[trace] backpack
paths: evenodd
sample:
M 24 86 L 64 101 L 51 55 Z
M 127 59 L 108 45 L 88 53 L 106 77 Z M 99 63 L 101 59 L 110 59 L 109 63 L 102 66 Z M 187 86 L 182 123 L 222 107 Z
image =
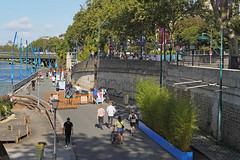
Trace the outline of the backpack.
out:
M 136 115 L 134 113 L 131 117 L 131 119 L 136 119 Z
M 135 123 L 136 121 L 136 116 L 137 115 L 133 114 L 131 116 L 130 122 L 131 122 Z

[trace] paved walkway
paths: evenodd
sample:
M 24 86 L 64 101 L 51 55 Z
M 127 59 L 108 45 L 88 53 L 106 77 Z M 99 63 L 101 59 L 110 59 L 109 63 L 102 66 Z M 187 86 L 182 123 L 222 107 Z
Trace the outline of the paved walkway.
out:
M 126 128 L 124 135 L 124 142 L 123 146 L 115 147 L 110 143 L 110 135 L 112 130 L 104 126 L 102 131 L 97 126 L 97 120 L 96 115 L 98 106 L 90 104 L 79 105 L 78 109 L 60 110 L 57 113 L 59 119 L 62 125 L 66 118 L 70 117 L 74 127 L 74 135 L 72 136 L 73 146 L 67 149 L 64 149 L 64 137 L 59 137 L 59 143 L 57 143 L 57 159 L 62 160 L 66 160 L 79 159 L 83 160 L 92 159 L 132 159 L 162 159 L 160 160 L 169 159 L 171 160 L 176 159 L 164 149 L 139 130 L 138 129 L 135 136 L 131 136 L 129 132 L 130 127 L 128 121 L 125 120 Z M 31 111 L 32 116 L 31 121 L 34 126 L 33 133 L 30 137 L 16 145 L 10 144 L 6 144 L 5 146 L 9 154 L 11 159 L 35 159 L 35 144 L 40 141 L 44 141 L 48 143 L 45 154 L 45 159 L 53 159 L 53 131 L 45 115 L 42 115 L 35 111 Z M 202 136 L 196 136 L 192 143 L 193 147 L 208 156 L 209 159 L 226 160 L 230 159 L 235 160 L 240 159 L 239 154 L 228 149 L 217 145 L 212 141 Z M 123 119 L 127 118 L 129 110 L 122 104 L 122 98 L 111 97 L 111 99 L 117 103 L 116 105 L 117 113 L 115 118 L 119 115 L 123 116 Z M 55 92 L 55 88 L 51 87 L 51 83 L 49 79 L 42 83 L 39 92 L 40 99 L 45 100 L 45 93 Z M 194 159 L 204 160 L 208 158 L 194 153 Z M 38 97 L 38 90 L 30 92 L 33 96 Z M 107 103 L 102 106 L 106 109 Z M 131 105 L 135 103 L 130 100 Z M 107 116 L 104 121 L 107 122 Z M 24 92 L 19 94 L 25 94 Z
M 124 143 L 122 147 L 115 148 L 110 142 L 110 135 L 112 130 L 105 127 L 103 131 L 96 127 L 97 122 L 96 115 L 98 106 L 90 104 L 80 105 L 78 109 L 62 110 L 58 110 L 59 118 L 62 123 L 66 120 L 67 117 L 70 117 L 74 125 L 74 135 L 72 136 L 73 144 L 73 149 L 75 153 L 77 159 L 114 159 L 164 159 L 174 160 L 175 158 L 165 150 L 143 133 L 139 129 L 134 137 L 127 132 L 125 132 L 124 137 Z M 40 99 L 45 100 L 45 93 L 48 93 L 54 91 L 54 89 L 51 85 L 50 80 L 45 80 L 45 84 L 40 86 L 39 95 Z M 58 147 L 59 145 L 57 152 L 59 158 L 63 152 L 63 155 L 66 151 L 64 148 L 64 138 L 60 139 L 61 145 L 59 142 Z M 31 93 L 37 97 L 38 96 L 37 89 Z M 126 127 L 124 128 L 130 129 L 129 123 L 126 122 Z M 119 112 L 117 113 L 121 114 L 124 113 L 117 108 Z M 106 108 L 108 104 L 104 104 L 104 108 Z M 65 152 L 58 151 L 61 149 L 65 151 Z M 70 153 L 71 148 L 67 149 Z
M 134 159 L 142 160 L 151 159 L 174 160 L 175 158 L 164 149 L 160 146 L 139 130 L 138 129 L 134 136 L 131 136 L 129 132 L 125 130 L 124 137 L 124 142 L 123 146 L 115 147 L 110 143 L 110 136 L 112 129 L 108 129 L 105 125 L 102 130 L 97 127 L 97 120 L 96 115 L 98 107 L 97 105 L 89 104 L 87 105 L 80 105 L 78 109 L 74 110 L 60 110 L 59 114 L 64 120 L 69 116 L 74 125 L 74 135 L 72 136 L 73 142 L 73 148 L 75 152 L 77 159 L 85 160 L 92 159 L 102 159 L 107 160 L 114 159 L 118 160 L 127 159 L 129 160 Z M 130 128 L 129 123 L 125 122 L 125 127 L 128 131 Z M 107 103 L 102 106 L 106 109 Z M 106 122 L 107 118 L 106 116 L 104 122 Z
M 5 147 L 9 155 L 11 160 L 35 160 L 36 158 L 36 152 L 35 145 L 39 142 L 46 142 L 47 144 L 45 148 L 45 151 L 43 160 L 50 160 L 54 159 L 53 152 L 53 142 L 54 138 L 53 133 L 53 129 L 50 124 L 50 123 L 46 114 L 40 114 L 38 111 L 26 109 L 20 109 L 16 110 L 12 111 L 15 112 L 19 114 L 20 115 L 26 113 L 31 116 L 30 117 L 31 121 L 30 122 L 32 127 L 32 134 L 27 138 L 22 139 L 19 144 L 4 144 Z M 72 160 L 76 159 L 74 154 L 73 149 L 69 148 L 70 149 L 65 149 L 61 146 L 64 146 L 64 141 L 60 136 L 58 144 L 57 145 L 57 159 L 60 160 Z M 40 85 L 39 93 L 39 97 L 41 100 L 45 100 L 45 93 L 55 92 L 55 88 L 52 87 L 50 79 L 48 79 L 44 81 L 46 82 L 41 82 Z M 17 93 L 17 95 L 28 96 L 25 89 L 23 89 Z M 29 96 L 33 96 L 38 97 L 38 90 L 36 85 L 36 89 L 35 91 L 31 91 L 31 95 Z

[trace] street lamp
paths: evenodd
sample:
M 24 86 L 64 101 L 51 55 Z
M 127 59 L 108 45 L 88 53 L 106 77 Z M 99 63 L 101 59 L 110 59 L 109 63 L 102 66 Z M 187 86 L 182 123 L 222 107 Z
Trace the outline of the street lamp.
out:
M 58 108 L 59 100 L 57 99 L 53 99 L 52 101 L 52 105 L 54 109 L 54 153 L 53 153 L 56 159 L 56 111 Z
M 98 61 L 100 58 L 100 30 L 102 26 L 106 23 L 110 23 L 109 22 L 108 20 L 103 21 L 101 25 L 100 24 L 100 18 L 98 18 Z
M 203 35 L 206 35 L 210 37 L 210 42 L 214 42 L 213 43 L 218 49 L 220 49 L 220 54 L 217 52 L 214 48 L 213 50 L 219 55 L 220 55 L 220 71 L 219 93 L 219 98 L 218 115 L 218 142 L 222 141 L 221 140 L 221 128 L 222 112 L 222 58 L 223 42 L 223 27 L 221 27 L 221 46 L 219 47 L 212 38 L 212 36 L 206 33 L 202 33 L 202 36 L 198 37 L 198 40 L 209 40 L 208 38 Z

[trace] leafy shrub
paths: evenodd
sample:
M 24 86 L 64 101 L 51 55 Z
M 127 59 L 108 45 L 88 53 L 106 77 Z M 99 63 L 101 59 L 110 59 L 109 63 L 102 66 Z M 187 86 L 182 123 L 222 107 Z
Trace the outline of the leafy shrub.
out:
M 13 109 L 13 103 L 11 101 L 11 97 L 7 95 L 2 96 L 4 97 L 0 97 L 0 111 L 1 115 L 5 115 L 3 116 L 8 115 L 12 112 L 11 111 L 12 107 Z
M 178 148 L 183 151 L 188 151 L 189 149 L 191 137 L 192 137 L 194 132 L 197 128 L 196 123 L 195 125 L 196 119 L 196 111 L 195 106 L 191 104 L 189 98 L 185 97 L 186 98 L 180 98 L 176 97 L 174 93 L 169 92 L 166 87 L 160 87 L 159 83 L 150 78 L 146 80 L 138 80 L 136 84 L 136 91 L 135 97 L 137 102 L 140 107 L 140 110 L 142 114 L 143 119 L 142 119 L 145 124 L 150 128 L 163 137 L 168 141 Z

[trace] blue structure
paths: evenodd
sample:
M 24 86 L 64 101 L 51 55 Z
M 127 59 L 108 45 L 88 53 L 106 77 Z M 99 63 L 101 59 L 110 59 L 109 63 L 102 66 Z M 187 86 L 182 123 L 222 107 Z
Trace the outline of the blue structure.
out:
M 26 45 L 27 45 L 25 58 L 27 71 L 27 76 L 29 76 L 29 70 L 27 61 L 28 55 L 28 43 L 26 39 Z
M 35 55 L 35 53 L 33 49 L 32 44 L 30 45 L 31 49 L 34 59 L 34 72 L 36 72 L 36 67 L 37 61 Z M 32 68 L 32 64 L 31 62 L 31 66 Z
M 17 36 L 17 31 L 15 34 L 13 45 L 13 51 L 12 55 L 11 68 L 12 72 L 11 79 L 12 86 L 13 84 L 13 77 L 14 73 L 13 66 L 14 52 L 15 40 L 16 42 Z
M 35 49 L 35 52 L 37 49 L 38 55 L 38 61 L 37 66 L 37 70 L 41 69 L 41 59 L 39 49 L 37 46 Z
M 56 58 L 55 64 L 55 68 L 58 68 L 57 60 Z
M 51 69 L 51 65 L 50 58 L 50 51 L 48 55 L 49 55 L 49 71 Z M 46 50 L 46 54 L 48 51 L 49 50 Z
M 193 152 L 183 152 L 178 149 L 174 146 L 159 135 L 146 126 L 145 124 L 140 121 L 139 122 L 139 129 L 146 133 L 146 134 L 156 142 L 159 144 L 165 149 L 179 160 L 193 160 Z
M 22 39 L 21 37 L 20 44 L 20 76 L 19 74 L 20 78 L 20 82 L 22 78 L 22 52 L 23 48 L 22 43 Z

